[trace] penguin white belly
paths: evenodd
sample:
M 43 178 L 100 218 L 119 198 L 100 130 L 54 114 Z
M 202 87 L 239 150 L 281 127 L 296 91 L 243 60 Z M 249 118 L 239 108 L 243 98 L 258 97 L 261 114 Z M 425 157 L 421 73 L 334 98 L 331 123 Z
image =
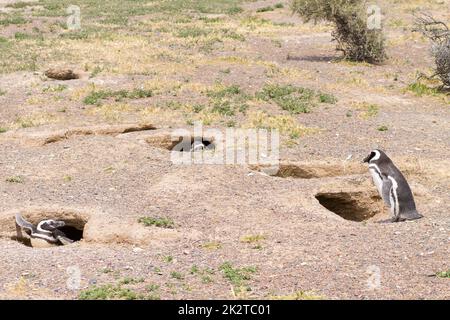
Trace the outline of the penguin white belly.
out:
M 375 185 L 376 186 L 380 196 L 382 197 L 383 181 L 378 172 L 375 168 L 369 168 L 369 172 L 371 173 L 373 181 Z

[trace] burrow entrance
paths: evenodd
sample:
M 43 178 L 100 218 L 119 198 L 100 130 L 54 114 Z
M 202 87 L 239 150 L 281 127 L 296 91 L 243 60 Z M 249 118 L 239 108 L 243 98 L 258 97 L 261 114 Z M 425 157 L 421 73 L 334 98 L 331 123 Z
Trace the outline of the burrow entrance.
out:
M 213 139 L 208 137 L 187 136 L 183 136 L 175 137 L 169 135 L 159 136 L 154 135 L 146 138 L 147 143 L 153 146 L 171 151 L 182 152 L 196 152 L 204 150 L 215 150 L 216 146 Z
M 364 221 L 384 212 L 383 202 L 378 195 L 362 192 L 330 192 L 318 193 L 315 197 L 323 207 L 347 220 L 355 221 L 359 222 Z
M 56 243 L 52 243 L 39 238 L 40 237 L 31 237 L 31 233 L 28 228 L 22 228 L 16 224 L 15 216 L 11 219 L 15 227 L 15 234 L 10 238 L 20 242 L 27 246 L 34 247 L 47 247 L 70 244 L 70 242 L 74 243 L 82 240 L 85 226 L 87 222 L 87 218 L 77 213 L 69 212 L 38 212 L 40 213 L 22 214 L 21 215 L 23 219 L 35 227 L 37 227 L 39 223 L 45 220 L 63 221 L 65 225 L 57 228 L 57 230 L 53 231 L 50 236 L 58 240 Z
M 278 177 L 287 178 L 291 177 L 301 179 L 312 179 L 319 178 L 334 177 L 357 174 L 362 174 L 368 170 L 362 166 L 358 164 L 350 163 L 346 164 L 320 163 L 311 162 L 313 163 L 280 163 L 278 171 L 271 175 Z M 258 167 L 257 170 L 263 170 L 263 167 Z

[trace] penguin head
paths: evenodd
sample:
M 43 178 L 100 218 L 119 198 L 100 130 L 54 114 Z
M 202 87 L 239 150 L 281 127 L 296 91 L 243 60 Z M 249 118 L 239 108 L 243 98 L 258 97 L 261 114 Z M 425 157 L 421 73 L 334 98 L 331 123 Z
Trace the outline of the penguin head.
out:
M 377 161 L 381 160 L 379 159 L 383 159 L 387 158 L 387 155 L 382 151 L 378 149 L 375 149 L 371 151 L 371 152 L 368 156 L 363 159 L 363 163 L 371 163 Z
M 63 221 L 58 221 L 50 219 L 46 220 L 40 221 L 37 227 L 38 230 L 51 231 L 53 231 L 61 227 L 63 227 L 65 226 L 65 222 Z

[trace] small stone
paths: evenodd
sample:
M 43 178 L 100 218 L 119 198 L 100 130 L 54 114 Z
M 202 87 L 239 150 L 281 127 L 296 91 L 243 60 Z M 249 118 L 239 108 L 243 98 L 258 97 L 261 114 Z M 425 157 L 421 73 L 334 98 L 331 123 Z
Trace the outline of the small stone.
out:
M 133 252 L 138 253 L 143 251 L 145 250 L 139 247 L 135 247 L 134 249 L 133 247 Z

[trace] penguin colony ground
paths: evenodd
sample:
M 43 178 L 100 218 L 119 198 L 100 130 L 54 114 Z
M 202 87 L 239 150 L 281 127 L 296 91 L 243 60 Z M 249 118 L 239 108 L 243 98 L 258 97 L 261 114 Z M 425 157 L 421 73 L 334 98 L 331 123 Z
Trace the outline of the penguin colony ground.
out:
M 381 150 L 375 149 L 362 161 L 369 164 L 369 172 L 371 173 L 373 181 L 381 197 L 385 203 L 390 209 L 392 216 L 391 222 L 396 222 L 419 219 L 423 217 L 417 210 L 411 189 L 403 175 L 388 156 Z M 44 241 L 51 245 L 66 245 L 74 242 L 59 229 L 65 226 L 65 222 L 48 219 L 40 221 L 36 226 L 25 220 L 20 214 L 16 214 L 15 219 L 19 239 L 23 239 L 22 230 L 31 238 L 31 242 L 36 241 Z M 203 143 L 199 141 L 193 141 L 190 152 L 195 152 L 207 149 Z

